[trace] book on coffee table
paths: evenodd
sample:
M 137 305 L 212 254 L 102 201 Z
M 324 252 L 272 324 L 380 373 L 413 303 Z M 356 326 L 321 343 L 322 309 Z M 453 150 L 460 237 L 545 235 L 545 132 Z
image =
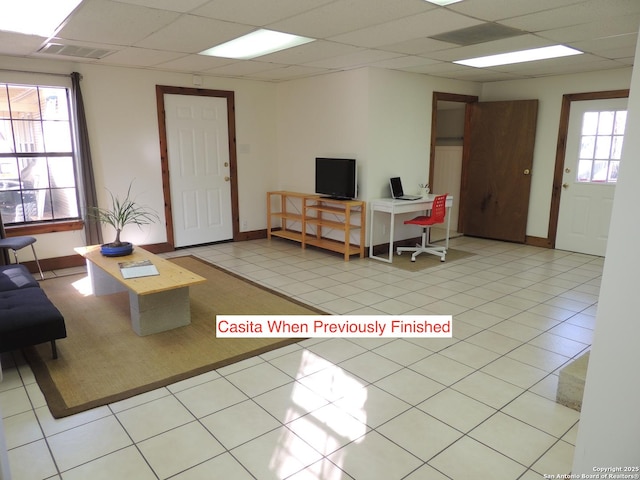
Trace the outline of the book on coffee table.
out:
M 119 262 L 120 271 L 125 279 L 135 278 L 148 276 L 159 275 L 159 273 L 157 269 L 150 260 L 141 260 L 135 261 Z

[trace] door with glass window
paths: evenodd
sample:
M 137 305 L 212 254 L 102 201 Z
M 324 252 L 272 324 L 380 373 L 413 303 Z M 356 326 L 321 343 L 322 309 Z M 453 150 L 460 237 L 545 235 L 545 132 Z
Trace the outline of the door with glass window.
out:
M 627 98 L 575 102 L 571 105 L 562 186 L 555 248 L 593 255 L 605 256 L 610 219 L 625 131 Z

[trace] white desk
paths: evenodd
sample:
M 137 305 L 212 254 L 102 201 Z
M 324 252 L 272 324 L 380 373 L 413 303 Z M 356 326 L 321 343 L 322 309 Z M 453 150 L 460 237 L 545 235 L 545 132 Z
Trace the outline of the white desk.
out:
M 437 195 L 429 194 L 421 199 L 412 201 L 402 200 L 397 200 L 390 198 L 377 199 L 369 202 L 371 214 L 369 244 L 369 258 L 392 263 L 394 251 L 393 244 L 394 234 L 395 214 L 414 213 L 430 210 L 433 205 L 433 201 Z M 390 214 L 389 249 L 388 258 L 378 256 L 374 256 L 373 251 L 374 244 L 373 239 L 375 216 L 375 212 L 382 212 Z M 450 228 L 450 215 L 447 211 L 445 248 L 448 249 Z M 447 196 L 446 206 L 448 212 L 453 204 L 453 196 Z

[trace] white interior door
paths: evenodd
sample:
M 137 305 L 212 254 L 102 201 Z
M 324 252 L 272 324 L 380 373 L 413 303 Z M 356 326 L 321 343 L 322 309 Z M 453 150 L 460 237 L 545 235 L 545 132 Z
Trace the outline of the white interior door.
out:
M 227 104 L 225 98 L 184 95 L 164 94 L 170 186 L 172 204 L 174 235 L 174 243 L 176 247 L 181 247 L 231 239 L 233 234 L 231 199 L 230 167 L 227 114 Z
M 609 127 L 608 122 L 626 117 L 623 113 L 617 117 L 606 112 L 625 112 L 627 103 L 627 98 L 572 102 L 571 106 L 563 175 L 563 186 L 561 195 L 555 248 L 559 249 L 601 256 L 605 255 L 612 206 L 615 189 L 615 182 L 607 181 L 617 176 L 617 170 L 610 173 L 605 165 L 615 168 L 615 156 L 619 159 L 621 136 L 625 131 L 615 131 L 616 125 Z M 591 180 L 586 182 L 586 177 L 591 172 Z M 591 171 L 587 172 L 590 159 Z M 611 160 L 605 163 L 604 156 Z

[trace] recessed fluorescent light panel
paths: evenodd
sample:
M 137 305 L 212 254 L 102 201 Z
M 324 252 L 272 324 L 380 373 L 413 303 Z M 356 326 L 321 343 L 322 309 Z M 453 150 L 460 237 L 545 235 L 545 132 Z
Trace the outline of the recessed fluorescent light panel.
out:
M 426 1 L 440 6 L 444 6 L 462 1 L 463 0 L 424 0 Z
M 83 0 L 10 0 L 2 2 L 2 14 L 0 14 L 0 30 L 32 35 L 37 35 L 45 37 L 52 36 L 58 27 Z
M 199 54 L 220 57 L 238 59 L 251 59 L 271 53 L 308 43 L 315 39 L 264 29 L 260 29 L 251 33 L 233 40 L 206 50 Z
M 470 59 L 455 61 L 453 63 L 479 68 L 483 68 L 502 65 L 519 63 L 568 56 L 582 54 L 583 52 L 572 48 L 561 45 L 552 46 L 532 49 L 474 58 Z

